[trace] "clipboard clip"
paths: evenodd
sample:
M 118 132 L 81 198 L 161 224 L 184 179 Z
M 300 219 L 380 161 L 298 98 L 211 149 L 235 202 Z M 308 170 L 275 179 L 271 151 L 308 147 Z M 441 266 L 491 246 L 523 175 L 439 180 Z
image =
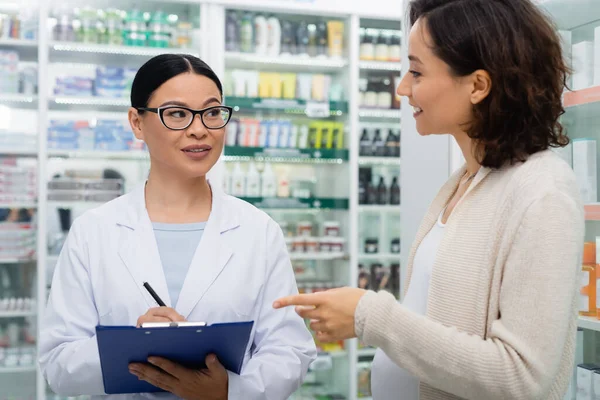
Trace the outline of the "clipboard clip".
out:
M 187 327 L 203 327 L 207 326 L 207 322 L 189 322 L 186 321 L 182 322 L 152 322 L 142 323 L 141 328 L 166 328 Z

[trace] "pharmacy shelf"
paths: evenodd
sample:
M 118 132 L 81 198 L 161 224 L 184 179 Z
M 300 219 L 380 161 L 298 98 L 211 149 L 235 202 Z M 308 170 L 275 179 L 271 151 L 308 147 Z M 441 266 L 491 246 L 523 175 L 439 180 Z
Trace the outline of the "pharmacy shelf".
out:
M 376 348 L 364 348 L 362 349 L 358 349 L 357 352 L 357 356 L 360 357 L 373 357 L 375 354 L 377 350 Z
M 384 109 L 373 109 L 361 108 L 359 111 L 359 118 L 382 119 L 388 119 L 401 120 L 401 114 L 400 110 Z
M 385 165 L 396 166 L 400 166 L 401 162 L 400 157 L 367 157 L 363 156 L 359 158 L 359 165 L 374 166 Z
M 0 320 L 4 318 L 29 317 L 34 316 L 36 315 L 35 311 L 0 311 Z
M 20 63 L 24 60 L 37 60 L 38 52 L 38 44 L 37 40 L 21 39 L 13 39 L 5 38 L 0 40 L 0 49 L 5 50 L 13 50 L 19 53 L 19 57 Z
M 48 200 L 48 207 L 63 208 L 67 209 L 70 208 L 78 208 L 89 209 L 98 207 L 106 203 L 106 202 L 82 201 L 60 201 Z
M 285 148 L 240 147 L 236 146 L 225 146 L 223 161 L 265 161 L 283 163 L 317 163 L 340 164 L 349 160 L 349 151 L 346 149 L 307 149 Z
M 37 40 L 24 39 L 20 39 L 2 38 L 4 39 L 0 39 L 0 47 L 10 47 L 18 49 L 19 48 L 35 48 L 39 45 L 38 44 Z
M 105 110 L 116 110 L 126 111 L 126 108 L 130 106 L 130 100 L 127 98 L 107 98 L 91 96 L 83 97 L 59 96 L 50 97 L 50 105 L 54 108 L 60 108 L 64 107 L 73 108 L 78 108 L 82 107 L 89 108 L 96 110 L 98 109 Z
M 226 105 L 233 107 L 235 111 L 276 111 L 291 114 L 309 115 L 313 104 L 321 104 L 318 102 L 313 102 L 300 99 L 280 99 L 233 97 L 227 97 L 225 100 Z M 329 116 L 342 116 L 348 112 L 348 102 L 329 102 Z
M 372 253 L 374 254 L 366 253 L 362 253 L 358 255 L 359 259 L 378 260 L 383 260 L 387 261 L 392 260 L 400 260 L 401 258 L 401 254 L 399 253 Z
M 57 158 L 98 159 L 123 160 L 148 160 L 149 156 L 148 152 L 136 150 L 126 151 L 96 151 L 92 150 L 88 151 L 82 150 L 48 150 L 48 156 Z
M 0 203 L 0 209 L 33 209 L 37 208 L 37 204 L 35 203 L 20 203 L 16 202 L 18 203 Z
M 0 94 L 0 104 L 5 104 L 14 106 L 14 108 L 33 109 L 37 109 L 37 101 L 38 97 L 35 95 L 13 94 Z
M 335 252 L 329 253 L 325 252 L 321 253 L 299 253 L 291 252 L 289 255 L 291 260 L 299 261 L 303 260 L 310 261 L 323 261 L 336 260 L 347 259 L 348 255 L 342 252 Z
M 362 212 L 385 213 L 397 213 L 401 212 L 400 205 L 359 205 L 359 211 Z
M 339 58 L 288 56 L 282 55 L 277 57 L 264 55 L 229 52 L 225 54 L 225 61 L 228 67 L 233 68 L 254 68 L 262 71 L 271 70 L 281 72 L 296 71 L 320 73 L 321 72 L 333 72 L 338 71 L 344 68 L 348 65 L 348 60 Z
M 15 149 L 3 148 L 0 145 L 0 155 L 5 156 L 26 157 L 36 157 L 38 156 L 38 152 L 34 150 Z
M 51 53 L 57 54 L 60 53 L 82 53 L 105 54 L 127 56 L 151 57 L 167 53 L 176 54 L 197 54 L 194 49 L 170 48 L 157 48 L 133 46 L 106 45 L 101 44 L 66 42 L 52 42 L 50 45 Z
M 15 367 L 0 367 L 0 375 L 3 374 L 24 373 L 34 373 L 38 370 L 37 369 L 35 365 L 31 365 L 33 366 L 19 367 L 21 366 Z
M 9 264 L 16 265 L 27 264 L 35 262 L 35 258 L 0 258 L 0 264 Z
M 393 62 L 371 61 L 359 61 L 359 67 L 361 70 L 384 71 L 396 71 L 400 72 L 402 68 L 402 64 L 399 62 Z
M 563 99 L 563 103 L 566 109 L 566 113 L 563 118 L 567 120 L 576 122 L 589 119 L 600 121 L 600 85 L 584 89 L 565 93 Z
M 592 317 L 579 317 L 578 320 L 578 327 L 584 329 L 589 330 L 596 331 L 600 332 L 600 320 L 597 319 Z
M 261 209 L 270 210 L 296 210 L 300 209 L 304 210 L 319 209 L 348 210 L 349 206 L 349 199 L 321 198 L 273 198 L 251 197 L 241 197 L 241 199 Z

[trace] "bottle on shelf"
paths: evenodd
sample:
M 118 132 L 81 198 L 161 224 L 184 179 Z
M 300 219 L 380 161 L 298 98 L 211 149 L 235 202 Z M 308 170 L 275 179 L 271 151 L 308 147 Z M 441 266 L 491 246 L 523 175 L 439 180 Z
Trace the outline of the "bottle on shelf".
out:
M 296 51 L 295 46 L 296 48 L 295 42 L 296 44 L 294 28 L 293 24 L 290 21 L 284 20 L 281 23 L 281 55 L 290 55 L 295 54 Z
M 308 53 L 309 36 L 308 31 L 308 25 L 306 21 L 302 21 L 297 25 L 296 36 L 296 51 L 298 55 L 308 56 Z
M 289 178 L 287 174 L 288 173 L 282 172 L 284 173 L 280 173 L 277 179 L 277 197 L 283 198 L 287 198 L 290 197 L 290 185 Z
M 260 175 L 258 171 L 254 162 L 250 162 L 248 173 L 246 177 L 246 196 L 251 197 L 259 197 L 261 193 L 261 184 Z
M 226 31 L 225 35 L 226 39 L 226 51 L 231 52 L 238 52 L 240 49 L 240 22 L 238 18 L 238 14 L 233 11 L 228 11 L 226 18 Z
M 255 17 L 254 22 L 254 53 L 261 55 L 267 55 L 267 51 L 269 36 L 270 34 L 268 25 L 267 20 L 263 15 L 260 14 Z
M 378 184 L 377 191 L 377 204 L 382 205 L 384 205 L 388 203 L 388 190 L 385 184 L 384 179 L 383 177 L 380 177 L 379 186 Z
M 367 204 L 372 205 L 378 204 L 378 191 L 374 184 L 373 184 L 371 180 L 367 180 L 369 181 L 366 181 L 367 195 Z
M 362 156 L 371 156 L 373 147 L 372 144 L 373 143 L 369 135 L 369 132 L 367 128 L 364 128 L 361 136 L 360 141 L 359 155 Z
M 388 40 L 388 36 L 387 32 L 381 31 L 380 30 L 377 40 L 375 48 L 375 60 L 378 61 L 384 61 L 384 62 L 388 61 L 389 49 Z
M 328 30 L 327 25 L 324 21 L 320 21 L 317 25 L 317 52 L 319 56 L 328 56 Z
M 397 177 L 393 177 L 392 183 L 390 189 L 390 204 L 393 205 L 399 205 L 400 203 L 400 186 L 399 186 L 397 181 Z
M 231 194 L 234 196 L 246 196 L 246 176 L 243 171 L 240 163 L 236 161 L 233 171 L 231 175 Z
M 386 152 L 386 148 L 385 143 L 381 134 L 381 130 L 376 128 L 375 133 L 373 139 L 373 155 L 379 157 L 381 157 L 385 156 Z
M 318 56 L 318 38 L 317 25 L 312 23 L 307 25 L 308 35 L 308 52 L 309 56 L 314 57 Z
M 254 24 L 251 12 L 244 13 L 241 23 L 240 30 L 240 49 L 242 52 L 249 53 L 253 52 L 254 34 Z
M 274 16 L 270 16 L 267 21 L 268 32 L 267 45 L 267 54 L 271 56 L 276 56 L 280 55 L 281 51 L 282 31 L 280 22 L 278 18 Z
M 262 174 L 261 195 L 264 198 L 273 198 L 277 196 L 277 177 L 274 172 L 270 163 L 266 163 Z

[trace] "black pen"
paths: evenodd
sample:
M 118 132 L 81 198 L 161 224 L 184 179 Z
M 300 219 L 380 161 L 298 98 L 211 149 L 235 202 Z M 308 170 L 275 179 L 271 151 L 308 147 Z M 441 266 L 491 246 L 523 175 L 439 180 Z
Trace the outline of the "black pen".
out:
M 162 307 L 166 307 L 166 305 L 157 294 L 153 289 L 148 282 L 144 282 L 143 286 L 144 286 L 153 298 L 158 304 L 158 305 Z

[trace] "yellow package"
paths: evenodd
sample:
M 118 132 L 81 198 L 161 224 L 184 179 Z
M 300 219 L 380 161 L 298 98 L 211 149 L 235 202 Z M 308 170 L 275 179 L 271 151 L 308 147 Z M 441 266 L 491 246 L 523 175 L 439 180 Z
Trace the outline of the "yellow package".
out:
M 277 73 L 272 73 L 270 76 L 270 97 L 278 99 L 282 98 L 282 78 L 281 74 Z
M 344 144 L 345 128 L 344 123 L 340 122 L 334 122 L 336 123 L 331 123 L 333 124 L 332 131 L 332 148 L 338 149 L 342 149 L 344 148 Z
M 288 99 L 296 99 L 296 74 L 292 73 L 288 73 L 286 74 L 282 74 L 283 98 Z
M 260 72 L 259 77 L 259 97 L 262 98 L 270 98 L 271 96 L 271 90 L 270 73 Z
M 312 100 L 317 101 L 324 101 L 325 97 L 325 76 L 321 74 L 315 74 L 312 78 Z
M 309 127 L 309 148 L 317 149 L 321 148 L 322 141 L 321 137 L 322 133 L 322 123 L 317 121 L 318 122 L 312 122 Z
M 321 132 L 321 148 L 324 149 L 332 149 L 333 145 L 333 137 L 334 123 L 330 122 L 324 122 L 322 123 Z

